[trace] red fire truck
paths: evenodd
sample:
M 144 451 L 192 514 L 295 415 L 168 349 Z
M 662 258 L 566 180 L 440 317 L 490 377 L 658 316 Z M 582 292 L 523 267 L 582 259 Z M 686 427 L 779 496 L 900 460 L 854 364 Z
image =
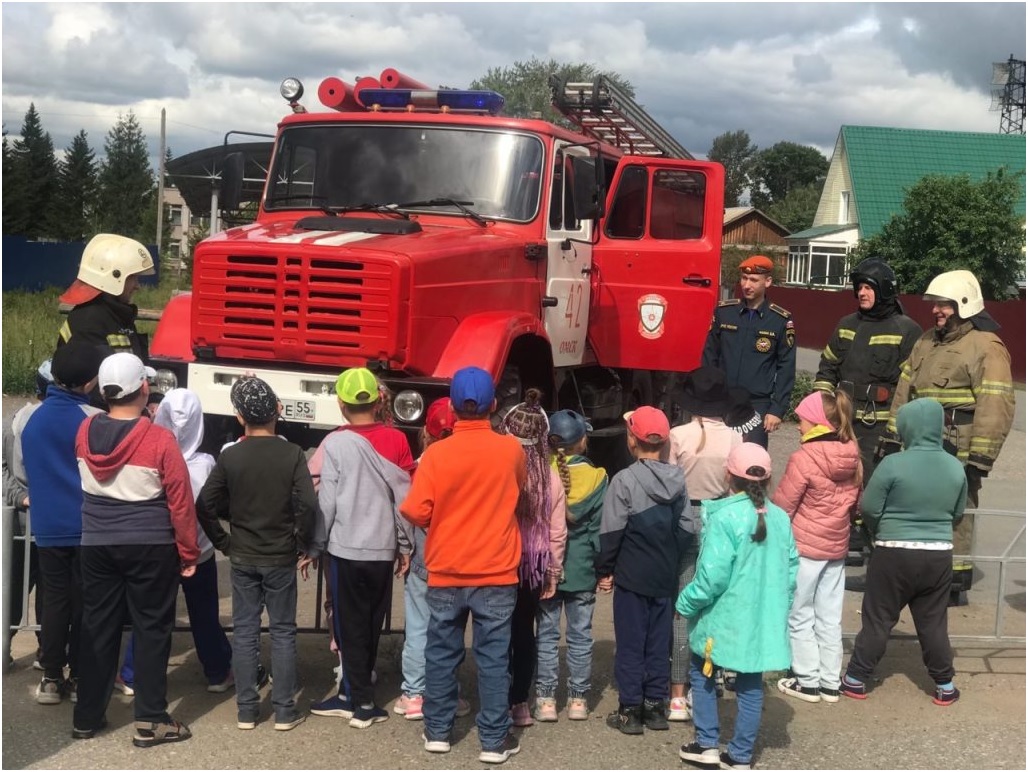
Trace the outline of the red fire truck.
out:
M 421 425 L 427 404 L 448 392 L 448 380 L 461 366 L 478 365 L 493 374 L 501 407 L 516 402 L 525 387 L 541 387 L 550 408 L 571 407 L 590 417 L 598 435 L 617 435 L 623 411 L 640 404 L 664 404 L 673 375 L 697 367 L 719 289 L 724 170 L 716 163 L 696 161 L 611 80 L 603 77 L 588 83 L 551 82 L 554 106 L 575 130 L 541 120 L 503 117 L 503 97 L 493 92 L 429 89 L 392 69 L 377 79 L 361 79 L 355 87 L 331 77 L 318 88 L 325 111 L 311 113 L 301 104 L 302 86 L 295 78 L 284 81 L 281 92 L 293 110 L 280 121 L 255 222 L 212 235 L 195 248 L 192 292 L 174 298 L 165 310 L 151 345 L 152 362 L 200 394 L 213 444 L 238 431 L 228 396 L 232 382 L 249 370 L 267 380 L 284 402 L 285 432 L 308 446 L 341 421 L 333 384 L 342 368 L 367 365 L 391 391 L 394 423 L 412 433 Z M 222 208 L 236 208 L 242 166 L 228 155 L 221 176 Z

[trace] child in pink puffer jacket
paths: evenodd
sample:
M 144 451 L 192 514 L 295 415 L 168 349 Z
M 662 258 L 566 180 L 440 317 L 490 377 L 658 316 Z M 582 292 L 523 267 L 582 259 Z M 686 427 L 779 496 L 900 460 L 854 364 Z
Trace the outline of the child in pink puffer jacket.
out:
M 829 393 L 816 391 L 802 400 L 795 410 L 800 426 L 801 446 L 789 459 L 786 470 L 771 500 L 790 516 L 800 559 L 794 599 L 789 618 L 792 665 L 789 677 L 779 680 L 778 687 L 781 692 L 807 702 L 837 702 L 839 698 L 840 672 L 843 656 L 841 621 L 844 593 L 844 574 L 852 514 L 858 501 L 862 482 L 860 452 L 852 426 L 853 404 L 846 392 Z

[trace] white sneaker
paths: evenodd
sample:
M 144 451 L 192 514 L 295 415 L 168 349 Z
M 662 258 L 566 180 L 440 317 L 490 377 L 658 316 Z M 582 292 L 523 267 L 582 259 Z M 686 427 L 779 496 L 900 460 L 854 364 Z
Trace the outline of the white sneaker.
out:
M 669 721 L 678 721 L 682 722 L 689 721 L 692 717 L 692 713 L 685 697 L 677 697 L 670 700 L 669 707 L 669 711 L 667 717 Z
M 422 738 L 424 742 L 424 747 L 427 752 L 434 753 L 448 753 L 451 749 L 451 743 L 447 740 L 430 740 L 422 733 Z

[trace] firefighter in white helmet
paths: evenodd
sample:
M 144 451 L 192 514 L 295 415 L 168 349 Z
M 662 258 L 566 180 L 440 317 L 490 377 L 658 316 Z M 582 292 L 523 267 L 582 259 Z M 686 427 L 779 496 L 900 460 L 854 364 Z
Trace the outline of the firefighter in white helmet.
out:
M 153 260 L 148 250 L 138 241 L 115 234 L 98 234 L 89 241 L 83 252 L 77 278 L 60 298 L 60 302 L 73 306 L 59 332 L 57 348 L 73 339 L 91 343 L 101 348 L 105 353 L 126 352 L 132 353 L 146 361 L 148 357 L 146 338 L 138 332 L 135 325 L 139 309 L 130 301 L 139 284 L 139 277 L 155 273 Z
M 923 298 L 932 303 L 935 326 L 920 337 L 902 368 L 891 408 L 891 416 L 880 449 L 881 455 L 898 446 L 895 423 L 897 409 L 914 398 L 931 398 L 941 403 L 945 412 L 944 444 L 965 466 L 968 484 L 968 507 L 976 509 L 983 477 L 988 475 L 1012 426 L 1015 404 L 1009 352 L 995 332 L 1000 326 L 986 311 L 979 283 L 971 271 L 957 270 L 943 273 L 933 278 Z M 966 604 L 966 590 L 970 587 L 973 565 L 958 556 L 954 562 L 954 587 L 950 602 L 961 605 Z M 967 514 L 954 530 L 954 555 L 970 556 L 973 519 Z

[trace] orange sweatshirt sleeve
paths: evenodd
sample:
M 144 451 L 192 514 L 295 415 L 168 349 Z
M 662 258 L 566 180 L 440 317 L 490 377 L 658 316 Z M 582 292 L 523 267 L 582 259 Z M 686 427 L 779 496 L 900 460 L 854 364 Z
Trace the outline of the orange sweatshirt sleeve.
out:
M 427 528 L 431 522 L 434 509 L 435 501 L 433 465 L 431 459 L 423 457 L 418 467 L 407 495 L 399 508 L 401 515 L 415 526 L 422 528 Z

